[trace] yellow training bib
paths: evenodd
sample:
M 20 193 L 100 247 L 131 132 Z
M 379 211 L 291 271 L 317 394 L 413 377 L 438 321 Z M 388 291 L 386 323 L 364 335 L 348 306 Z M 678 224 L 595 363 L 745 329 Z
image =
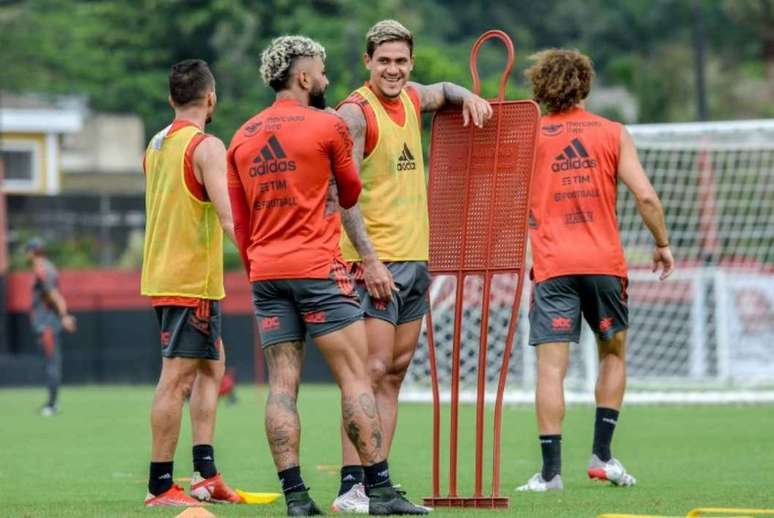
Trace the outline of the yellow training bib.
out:
M 141 287 L 141 294 L 151 296 L 179 296 L 218 300 L 224 298 L 223 273 L 223 233 L 214 207 L 211 202 L 202 202 L 193 196 L 186 185 L 184 175 L 184 160 L 187 147 L 193 138 L 202 132 L 194 126 L 186 126 L 168 135 L 171 126 L 155 135 L 147 147 L 145 159 L 146 179 L 146 226 Z
M 427 202 L 427 191 L 423 158 L 419 116 L 406 91 L 401 91 L 400 96 L 405 112 L 404 126 L 397 125 L 390 117 L 375 94 L 367 86 L 356 90 L 373 109 L 378 127 L 378 140 L 373 150 L 362 162 L 360 173 L 363 188 L 358 202 L 368 234 L 381 261 L 427 261 L 429 257 L 429 226 Z M 345 261 L 356 261 L 361 258 L 344 230 L 342 231 L 341 248 Z

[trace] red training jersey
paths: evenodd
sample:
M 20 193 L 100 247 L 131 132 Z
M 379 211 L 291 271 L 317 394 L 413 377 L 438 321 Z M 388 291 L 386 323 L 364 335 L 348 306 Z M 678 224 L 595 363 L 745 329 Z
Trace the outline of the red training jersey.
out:
M 305 106 L 294 100 L 278 100 L 272 106 L 249 119 L 234 135 L 228 150 L 228 181 L 236 238 L 251 281 L 272 279 L 309 278 L 327 278 L 334 259 L 339 259 L 340 219 L 337 204 L 347 209 L 356 203 L 361 187 L 356 166 L 352 159 L 352 142 L 346 125 L 338 116 Z M 333 181 L 337 189 L 330 189 Z
M 530 232 L 533 260 L 533 277 L 536 282 L 563 275 L 592 274 L 627 276 L 627 268 L 620 239 L 616 210 L 617 190 L 617 175 L 622 125 L 576 107 L 566 112 L 542 116 L 532 188 L 530 211 Z

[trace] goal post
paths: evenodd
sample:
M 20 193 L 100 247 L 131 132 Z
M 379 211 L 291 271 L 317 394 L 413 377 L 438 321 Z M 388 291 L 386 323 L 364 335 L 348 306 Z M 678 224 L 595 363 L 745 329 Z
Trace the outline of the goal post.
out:
M 635 202 L 625 186 L 619 185 L 618 220 L 629 269 L 630 324 L 627 351 L 628 383 L 626 402 L 704 403 L 774 401 L 774 120 L 704 123 L 637 125 L 627 127 L 636 142 L 640 159 L 663 203 L 677 270 L 667 281 L 659 282 L 649 268 L 654 242 L 638 213 Z M 529 329 L 527 314 L 530 286 L 526 284 L 510 364 L 505 402 L 532 403 L 535 378 L 535 351 L 526 343 Z M 453 316 L 449 309 L 457 290 L 451 277 L 437 276 L 430 291 L 441 396 L 448 392 Z M 477 372 L 478 329 L 481 321 L 481 288 L 474 284 L 465 288 L 460 371 L 461 401 L 474 401 Z M 489 314 L 489 360 L 486 375 L 488 399 L 493 397 L 507 329 L 508 293 L 512 294 L 516 277 L 505 275 L 493 280 Z M 594 336 L 585 324 L 580 345 L 573 344 L 566 386 L 568 402 L 592 402 L 597 363 Z M 404 401 L 431 400 L 425 330 L 400 394 Z

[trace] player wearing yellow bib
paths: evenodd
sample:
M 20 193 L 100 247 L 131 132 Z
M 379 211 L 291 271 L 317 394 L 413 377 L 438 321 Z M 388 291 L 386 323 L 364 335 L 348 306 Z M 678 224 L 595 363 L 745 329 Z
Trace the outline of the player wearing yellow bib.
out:
M 203 60 L 187 60 L 172 66 L 169 79 L 169 101 L 175 112 L 174 121 L 153 137 L 148 145 L 143 164 L 146 180 L 146 228 L 141 293 L 151 297 L 161 329 L 162 368 L 151 411 L 152 449 L 148 489 L 145 506 L 186 506 L 199 504 L 199 500 L 237 502 L 242 500 L 223 480 L 215 466 L 212 444 L 219 387 L 224 372 L 225 356 L 221 335 L 220 299 L 224 298 L 223 275 L 223 230 L 233 239 L 233 226 L 226 184 L 226 150 L 220 140 L 202 131 L 214 112 L 216 100 L 214 77 Z M 173 460 L 178 438 L 183 404 L 190 395 L 194 468 L 190 497 L 173 483 Z
M 460 86 L 445 82 L 427 86 L 407 82 L 413 67 L 413 35 L 395 20 L 384 20 L 371 27 L 366 36 L 365 66 L 370 72 L 369 81 L 346 99 L 337 111 L 347 123 L 353 138 L 354 158 L 360 166 L 360 174 L 363 187 L 357 206 L 342 212 L 342 221 L 346 234 L 342 236 L 341 247 L 345 260 L 351 262 L 366 319 L 369 354 L 368 363 L 376 400 L 383 425 L 385 451 L 389 452 L 396 425 L 399 389 L 417 345 L 422 320 L 429 307 L 427 293 L 430 283 L 427 263 L 429 256 L 429 231 L 426 183 L 421 137 L 421 113 L 434 111 L 448 104 L 461 106 L 464 122 L 482 126 L 493 114 L 489 103 Z M 336 512 L 368 512 L 368 499 L 363 490 L 363 474 L 356 451 L 346 434 L 342 433 L 343 463 L 339 495 L 332 506 Z

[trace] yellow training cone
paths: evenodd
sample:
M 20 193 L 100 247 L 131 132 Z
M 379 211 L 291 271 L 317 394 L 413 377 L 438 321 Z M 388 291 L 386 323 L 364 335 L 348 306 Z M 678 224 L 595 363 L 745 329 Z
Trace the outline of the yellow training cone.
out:
M 249 492 L 248 492 L 236 489 L 236 493 L 240 496 L 245 504 L 268 504 L 272 503 L 280 497 L 280 493 Z

